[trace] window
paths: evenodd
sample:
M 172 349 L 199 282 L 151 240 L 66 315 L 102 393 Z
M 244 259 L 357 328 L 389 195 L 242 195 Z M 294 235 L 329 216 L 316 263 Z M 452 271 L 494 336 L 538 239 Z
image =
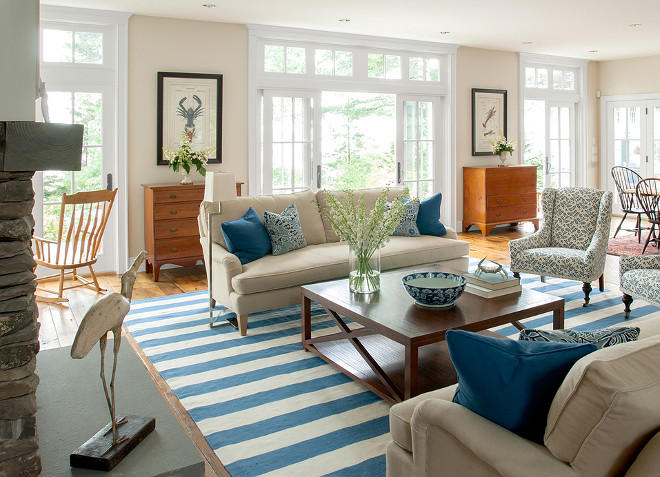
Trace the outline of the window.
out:
M 397 40 L 325 33 L 320 35 L 272 27 L 250 26 L 250 82 L 255 88 L 249 92 L 251 105 L 250 128 L 255 131 L 249 145 L 250 194 L 288 193 L 304 189 L 334 189 L 408 186 L 412 196 L 424 197 L 443 191 L 445 198 L 441 212 L 448 224 L 454 221 L 455 205 L 450 198 L 455 196 L 455 164 L 451 116 L 453 109 L 453 80 L 448 73 L 456 50 L 438 44 L 406 42 L 403 48 Z M 293 51 L 297 52 L 292 63 Z
M 103 64 L 103 33 L 90 31 L 82 31 L 51 29 L 46 28 L 42 30 L 42 48 L 43 54 L 42 58 L 43 62 L 62 63 L 97 64 Z

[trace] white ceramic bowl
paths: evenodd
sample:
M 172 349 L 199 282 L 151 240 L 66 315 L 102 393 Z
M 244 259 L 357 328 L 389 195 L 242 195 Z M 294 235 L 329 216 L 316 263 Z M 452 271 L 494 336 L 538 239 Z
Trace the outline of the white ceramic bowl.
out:
M 450 273 L 440 272 L 419 272 L 404 276 L 402 280 L 404 287 L 410 296 L 414 299 L 416 304 L 423 307 L 442 308 L 451 307 L 464 291 L 467 280 L 463 276 Z

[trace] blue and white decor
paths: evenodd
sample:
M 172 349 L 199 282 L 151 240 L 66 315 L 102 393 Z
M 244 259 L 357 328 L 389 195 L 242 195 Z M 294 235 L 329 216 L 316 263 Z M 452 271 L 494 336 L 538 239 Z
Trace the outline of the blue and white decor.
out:
M 300 342 L 300 308 L 292 307 L 251 315 L 249 335 L 242 338 L 232 327 L 208 329 L 208 296 L 206 290 L 166 297 L 135 301 L 125 323 L 129 331 L 192 418 L 229 472 L 235 477 L 259 475 L 307 475 L 385 476 L 385 445 L 389 439 L 388 404 L 311 353 L 303 351 Z M 536 277 L 522 275 L 523 287 L 565 297 L 565 327 L 580 330 L 592 330 L 616 325 L 624 321 L 623 306 L 619 289 L 594 294 L 589 308 L 582 308 L 581 282 L 549 278 L 544 284 Z M 626 326 L 635 326 L 638 321 L 660 314 L 659 308 L 636 299 L 630 320 L 625 320 Z M 331 322 L 319 308 L 313 308 L 313 329 L 318 333 L 334 331 Z M 522 321 L 528 327 L 551 329 L 552 315 L 548 314 Z M 512 324 L 493 330 L 517 340 L 518 331 Z M 469 268 L 474 269 L 478 260 L 474 260 Z
M 451 273 L 437 272 L 424 272 L 422 273 L 414 273 L 407 275 L 402 278 L 402 282 L 405 289 L 418 305 L 430 307 L 448 307 L 453 306 L 454 302 L 461 296 L 465 288 L 467 281 L 465 277 Z

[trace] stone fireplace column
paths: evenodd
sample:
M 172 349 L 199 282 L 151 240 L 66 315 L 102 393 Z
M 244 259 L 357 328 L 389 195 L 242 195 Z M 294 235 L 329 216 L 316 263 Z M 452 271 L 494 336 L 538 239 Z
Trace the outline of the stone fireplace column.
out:
M 28 122 L 0 122 L 0 475 L 15 476 L 36 476 L 41 472 L 41 460 L 38 450 L 36 414 L 37 408 L 35 394 L 40 378 L 34 373 L 39 345 L 38 309 L 35 300 L 36 282 L 33 270 L 36 266 L 31 247 L 31 239 L 35 222 L 32 215 L 34 200 L 32 178 L 35 170 L 80 170 L 83 128 L 79 125 L 56 125 Z

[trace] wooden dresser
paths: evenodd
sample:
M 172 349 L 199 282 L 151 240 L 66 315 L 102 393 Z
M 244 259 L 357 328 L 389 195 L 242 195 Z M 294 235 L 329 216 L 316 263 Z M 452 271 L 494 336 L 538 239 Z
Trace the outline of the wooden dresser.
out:
M 199 237 L 197 218 L 200 204 L 204 196 L 204 183 L 196 183 L 189 185 L 182 185 L 175 182 L 165 184 L 143 184 L 144 190 L 144 208 L 145 242 L 148 255 L 145 263 L 147 272 L 153 272 L 153 280 L 158 281 L 160 267 L 166 263 L 188 266 L 195 265 L 198 260 L 203 260 L 203 255 Z M 237 195 L 241 195 L 242 182 L 236 182 Z
M 476 225 L 480 230 L 486 237 L 494 226 L 502 224 L 514 224 L 525 221 L 531 221 L 538 230 L 536 179 L 536 166 L 519 165 L 506 167 L 463 167 L 463 229 L 466 233 L 471 226 Z

